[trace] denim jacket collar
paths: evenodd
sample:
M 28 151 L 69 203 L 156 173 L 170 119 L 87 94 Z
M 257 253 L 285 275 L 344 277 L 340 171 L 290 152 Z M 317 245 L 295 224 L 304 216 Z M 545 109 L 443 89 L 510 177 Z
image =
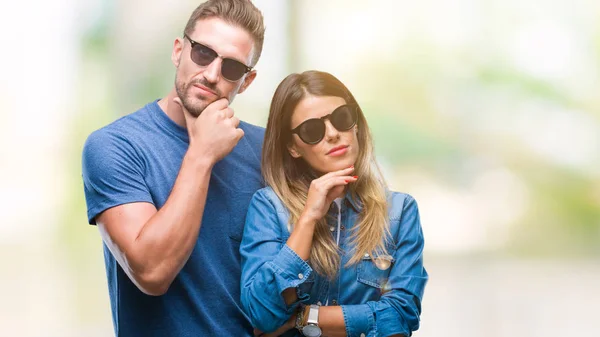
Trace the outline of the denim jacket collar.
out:
M 345 202 L 350 205 L 352 206 L 357 213 L 361 212 L 363 207 L 363 203 L 362 202 L 358 196 L 354 196 L 350 191 L 348 191 L 345 196 Z

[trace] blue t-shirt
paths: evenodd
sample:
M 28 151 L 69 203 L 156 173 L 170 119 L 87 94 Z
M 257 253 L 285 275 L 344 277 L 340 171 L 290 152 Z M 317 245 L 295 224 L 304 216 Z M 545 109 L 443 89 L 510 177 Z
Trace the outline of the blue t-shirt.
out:
M 240 257 L 239 248 L 247 209 L 253 193 L 263 186 L 260 170 L 260 160 L 264 129 L 241 121 L 240 127 L 246 133 L 230 154 L 213 167 L 200 233 L 190 257 L 165 294 L 157 297 L 144 294 L 133 284 L 105 245 L 104 253 L 114 327 L 116 336 L 252 336 L 252 327 L 240 304 Z M 121 118 L 91 134 L 86 141 L 83 151 L 83 178 L 89 224 L 95 224 L 95 217 L 108 208 L 132 202 L 150 202 L 160 209 L 168 198 L 189 145 L 187 130 L 173 122 L 154 101 L 134 113 Z

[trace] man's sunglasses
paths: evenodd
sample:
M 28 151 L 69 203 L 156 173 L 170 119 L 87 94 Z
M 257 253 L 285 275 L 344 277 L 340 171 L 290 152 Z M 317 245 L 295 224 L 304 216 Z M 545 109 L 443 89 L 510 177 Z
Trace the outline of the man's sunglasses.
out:
M 309 119 L 303 122 L 295 128 L 291 130 L 292 134 L 297 134 L 304 143 L 312 145 L 319 143 L 324 138 L 326 131 L 325 119 L 329 119 L 332 125 L 339 131 L 345 131 L 349 130 L 356 125 L 358 117 L 358 106 L 354 104 L 346 104 L 337 108 L 331 113 L 320 118 L 315 118 Z
M 227 80 L 234 82 L 240 79 L 243 75 L 252 70 L 252 68 L 234 59 L 222 57 L 222 56 L 212 49 L 200 43 L 193 40 L 186 34 L 183 36 L 188 39 L 191 44 L 191 51 L 190 56 L 193 62 L 203 67 L 210 65 L 216 58 L 222 58 L 221 71 L 222 76 Z

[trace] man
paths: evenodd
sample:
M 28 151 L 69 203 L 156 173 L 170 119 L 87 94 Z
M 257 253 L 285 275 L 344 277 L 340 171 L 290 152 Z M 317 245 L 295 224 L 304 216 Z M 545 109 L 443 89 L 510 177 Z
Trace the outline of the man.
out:
M 83 149 L 83 176 L 89 223 L 97 225 L 104 242 L 104 253 L 115 332 L 118 336 L 252 336 L 252 328 L 240 306 L 240 263 L 239 248 L 245 215 L 252 194 L 262 186 L 259 162 L 264 129 L 240 121 L 228 105 L 238 93 L 244 92 L 256 77 L 255 65 L 261 53 L 265 29 L 261 12 L 248 0 L 211 0 L 200 5 L 192 14 L 181 38 L 175 39 L 171 58 L 176 68 L 175 86 L 166 97 L 148 104 L 139 110 L 116 121 L 90 135 Z

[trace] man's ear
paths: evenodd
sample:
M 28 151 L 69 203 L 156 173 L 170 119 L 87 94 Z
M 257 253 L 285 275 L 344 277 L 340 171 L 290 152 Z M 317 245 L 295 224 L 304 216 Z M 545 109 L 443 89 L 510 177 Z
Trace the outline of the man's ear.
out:
M 171 58 L 171 59 L 173 63 L 178 68 L 181 60 L 181 56 L 184 45 L 184 41 L 180 38 L 176 38 L 174 42 Z
M 293 158 L 299 158 L 302 156 L 296 147 L 293 143 L 289 143 L 287 147 L 288 151 Z
M 238 93 L 243 93 L 250 85 L 254 80 L 255 79 L 257 74 L 256 70 L 251 70 L 246 76 L 243 83 L 242 84 L 239 89 Z

